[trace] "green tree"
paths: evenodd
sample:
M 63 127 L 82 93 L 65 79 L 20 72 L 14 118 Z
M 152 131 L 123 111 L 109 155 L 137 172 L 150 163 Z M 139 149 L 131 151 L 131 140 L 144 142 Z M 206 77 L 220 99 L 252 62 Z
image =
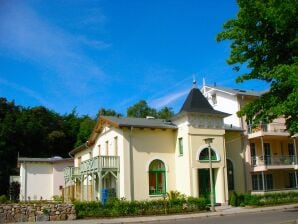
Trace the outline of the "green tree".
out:
M 157 116 L 158 118 L 163 119 L 169 119 L 174 116 L 174 113 L 171 107 L 164 107 L 158 111 Z
M 90 135 L 96 123 L 96 121 L 92 119 L 88 116 L 85 116 L 81 122 L 80 125 L 79 131 L 77 135 L 77 138 L 75 146 L 78 146 L 86 142 Z
M 100 115 L 107 116 L 122 116 L 122 115 L 114 110 L 110 109 L 101 108 L 98 112 L 97 114 L 97 118 L 99 118 Z
M 228 20 L 224 25 L 222 32 L 217 35 L 217 41 L 231 40 L 231 49 L 230 56 L 226 63 L 233 65 L 234 70 L 242 73 L 236 80 L 236 82 L 242 82 L 246 80 L 258 79 L 270 83 L 270 90 L 265 93 L 257 100 L 244 106 L 238 114 L 240 116 L 246 115 L 247 119 L 253 121 L 254 124 L 264 121 L 270 122 L 275 118 L 282 116 L 286 118 L 287 129 L 292 133 L 298 132 L 298 60 L 297 56 L 298 48 L 298 40 L 297 36 L 298 30 L 298 18 L 297 11 L 298 7 L 297 0 L 237 0 L 239 6 L 239 10 L 236 18 Z
M 142 118 L 146 118 L 146 116 L 150 116 L 157 117 L 157 113 L 156 109 L 149 107 L 146 101 L 144 100 L 140 100 L 140 101 L 127 109 L 127 116 L 130 117 Z

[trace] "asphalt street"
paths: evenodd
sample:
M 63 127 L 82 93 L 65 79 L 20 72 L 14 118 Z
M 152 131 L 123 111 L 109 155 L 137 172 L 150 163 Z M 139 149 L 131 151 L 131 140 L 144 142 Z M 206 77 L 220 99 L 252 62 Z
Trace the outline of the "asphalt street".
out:
M 225 215 L 221 216 L 209 217 L 199 217 L 190 219 L 170 220 L 164 221 L 160 221 L 157 223 L 163 224 L 198 224 L 254 224 L 291 224 L 295 223 L 296 224 L 296 220 L 298 220 L 298 209 L 297 208 L 284 211 L 270 211 L 254 213 L 242 214 Z M 155 223 L 157 222 L 146 222 L 149 223 Z

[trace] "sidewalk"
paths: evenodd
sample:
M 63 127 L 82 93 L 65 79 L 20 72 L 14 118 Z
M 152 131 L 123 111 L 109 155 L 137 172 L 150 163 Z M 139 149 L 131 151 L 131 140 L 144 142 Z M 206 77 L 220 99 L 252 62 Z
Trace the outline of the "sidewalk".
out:
M 160 216 L 152 216 L 132 217 L 110 218 L 86 219 L 67 221 L 55 221 L 57 222 L 52 221 L 40 222 L 42 224 L 67 223 L 73 223 L 92 224 L 90 223 L 99 224 L 109 224 L 132 223 L 136 223 L 157 222 L 167 220 L 172 220 L 189 219 L 201 217 L 220 216 L 236 214 L 243 213 L 253 213 L 267 211 L 271 211 L 286 210 L 296 208 L 298 209 L 298 204 L 293 204 L 289 205 L 285 205 L 269 207 L 253 208 L 234 207 L 228 206 L 220 206 L 216 207 L 216 212 L 207 212 L 187 214 L 168 215 Z

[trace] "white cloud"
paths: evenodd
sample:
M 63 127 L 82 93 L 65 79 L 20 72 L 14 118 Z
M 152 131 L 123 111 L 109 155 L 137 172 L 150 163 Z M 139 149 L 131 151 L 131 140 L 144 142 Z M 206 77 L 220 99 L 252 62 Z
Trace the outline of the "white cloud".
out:
M 183 90 L 181 90 L 177 92 L 172 93 L 163 97 L 158 98 L 151 101 L 150 104 L 151 105 L 155 108 L 161 108 L 165 106 L 167 106 L 173 103 L 179 99 L 184 96 L 189 92 L 189 88 Z

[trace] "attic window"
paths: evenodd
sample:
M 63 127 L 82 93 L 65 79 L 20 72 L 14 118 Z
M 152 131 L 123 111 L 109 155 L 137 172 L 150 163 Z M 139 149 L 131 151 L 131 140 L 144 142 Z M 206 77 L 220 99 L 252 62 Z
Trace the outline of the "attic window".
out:
M 216 94 L 212 94 L 211 97 L 211 98 L 213 105 L 216 105 L 217 103 L 217 99 Z

